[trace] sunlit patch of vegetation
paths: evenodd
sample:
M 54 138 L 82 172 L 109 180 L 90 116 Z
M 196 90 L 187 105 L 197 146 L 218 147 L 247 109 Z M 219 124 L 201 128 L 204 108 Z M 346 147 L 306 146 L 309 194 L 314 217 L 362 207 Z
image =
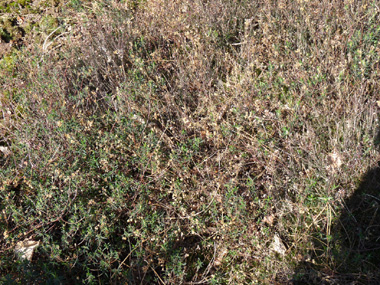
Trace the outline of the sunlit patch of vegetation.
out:
M 364 239 L 362 235 L 345 232 L 355 230 L 354 216 L 368 225 L 363 231 L 373 240 L 373 229 L 378 226 L 377 207 L 378 193 L 365 193 L 359 206 L 348 200 L 364 182 L 362 177 L 376 162 L 378 155 L 373 143 L 378 125 L 379 53 L 379 16 L 377 3 L 365 0 L 348 3 L 309 1 L 233 1 L 225 0 L 193 1 L 160 0 L 150 1 L 71 1 L 39 1 L 42 6 L 36 7 L 34 1 L 0 1 L 1 13 L 7 13 L 0 22 L 0 35 L 3 43 L 15 45 L 0 59 L 0 164 L 0 281 L 23 282 L 181 284 L 235 284 L 305 282 L 311 283 L 378 280 L 376 252 L 370 257 L 354 250 Z M 15 245 L 26 240 L 40 241 L 31 261 L 17 259 Z M 38 13 L 39 8 L 47 13 L 23 25 L 27 15 Z M 358 215 L 367 206 L 371 207 L 371 220 Z M 353 211 L 347 205 L 357 205 Z

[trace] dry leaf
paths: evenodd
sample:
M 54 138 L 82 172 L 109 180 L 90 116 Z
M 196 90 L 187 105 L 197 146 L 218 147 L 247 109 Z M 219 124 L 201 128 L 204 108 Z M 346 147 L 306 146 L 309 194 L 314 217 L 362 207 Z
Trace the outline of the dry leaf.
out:
M 33 260 L 32 259 L 33 253 L 35 249 L 39 246 L 40 242 L 41 241 L 25 240 L 24 241 L 18 242 L 15 248 L 15 252 L 17 256 L 18 255 L 20 259 L 26 259 L 29 261 Z
M 8 156 L 11 152 L 8 147 L 0 146 L 0 151 L 6 156 Z
M 338 152 L 335 151 L 331 153 L 327 156 L 328 165 L 329 164 L 327 168 L 330 171 L 334 172 L 340 168 L 343 163 L 342 164 L 342 159 Z
M 272 226 L 274 222 L 274 215 L 268 215 L 270 216 L 265 216 L 263 220 L 263 222 L 270 226 Z
M 271 245 L 270 248 L 274 251 L 284 256 L 286 252 L 286 248 L 281 239 L 278 235 L 279 234 L 275 234 L 274 236 L 274 240 Z
M 227 248 L 222 248 L 215 259 L 214 264 L 216 266 L 220 266 L 221 264 L 223 259 L 227 252 Z

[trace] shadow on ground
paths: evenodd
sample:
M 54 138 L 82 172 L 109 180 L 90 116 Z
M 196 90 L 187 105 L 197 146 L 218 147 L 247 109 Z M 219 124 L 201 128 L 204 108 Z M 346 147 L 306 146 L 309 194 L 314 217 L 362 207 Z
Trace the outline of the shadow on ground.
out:
M 343 203 L 344 207 L 339 218 L 330 232 L 332 233 L 328 250 L 325 243 L 319 242 L 317 238 L 314 241 L 317 251 L 310 253 L 311 260 L 315 258 L 316 262 L 304 262 L 300 264 L 293 278 L 293 284 L 380 284 L 380 162 L 378 162 L 378 166 L 370 170 L 363 176 L 359 186 L 353 195 Z M 380 136 L 380 131 L 375 139 L 375 143 L 379 148 Z M 324 266 L 318 266 L 318 259 L 324 258 Z M 329 264 L 328 268 L 325 264 Z M 316 238 L 318 233 L 315 234 Z

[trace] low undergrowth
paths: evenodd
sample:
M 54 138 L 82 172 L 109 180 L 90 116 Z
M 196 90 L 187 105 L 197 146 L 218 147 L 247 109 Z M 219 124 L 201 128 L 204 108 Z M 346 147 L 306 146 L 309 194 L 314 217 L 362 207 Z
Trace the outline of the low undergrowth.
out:
M 372 1 L 341 2 L 299 1 L 170 1 L 132 1 L 101 1 L 84 4 L 71 0 L 82 13 L 69 21 L 60 20 L 54 35 L 42 46 L 35 43 L 15 51 L 1 60 L 1 98 L 0 208 L 1 282 L 29 282 L 163 284 L 234 284 L 308 282 L 342 282 L 346 280 L 376 280 L 378 266 L 373 242 L 371 252 L 375 257 L 367 258 L 356 248 L 362 238 L 348 231 L 355 231 L 355 225 L 346 228 L 343 222 L 361 211 L 351 211 L 349 200 L 358 188 L 362 189 L 364 174 L 376 164 L 378 156 L 374 141 L 378 125 L 379 53 L 380 26 L 378 6 Z M 31 262 L 17 259 L 14 253 L 17 242 L 31 240 L 40 242 Z M 370 205 L 374 208 L 368 228 L 378 226 L 377 203 L 366 202 L 356 209 Z M 377 201 L 379 194 L 373 191 L 369 194 Z

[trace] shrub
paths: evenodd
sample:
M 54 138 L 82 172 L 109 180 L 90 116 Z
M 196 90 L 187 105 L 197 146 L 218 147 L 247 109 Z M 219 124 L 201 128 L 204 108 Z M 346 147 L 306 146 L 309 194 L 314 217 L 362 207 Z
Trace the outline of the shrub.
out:
M 362 175 L 377 157 L 372 141 L 377 125 L 375 90 L 378 86 L 378 35 L 376 7 L 370 3 L 339 5 L 312 1 L 296 3 L 284 1 L 278 3 L 218 0 L 193 2 L 157 0 L 153 1 L 101 1 L 82 7 L 84 17 L 74 16 L 57 30 L 51 42 L 61 41 L 40 49 L 30 47 L 15 55 L 2 73 L 2 147 L 9 149 L 10 154 L 1 154 L 0 192 L 2 257 L 1 268 L 2 281 L 82 283 L 167 283 L 174 284 L 278 282 L 290 282 L 295 271 L 311 282 L 312 278 L 298 268 L 303 261 L 313 260 L 315 271 L 331 270 L 331 275 L 345 273 L 338 268 L 345 262 L 343 254 L 333 254 L 340 241 L 332 239 L 332 228 L 337 224 L 344 200 L 354 192 Z M 31 263 L 13 259 L 15 244 L 26 239 L 41 241 Z M 276 242 L 283 250 L 274 250 Z

